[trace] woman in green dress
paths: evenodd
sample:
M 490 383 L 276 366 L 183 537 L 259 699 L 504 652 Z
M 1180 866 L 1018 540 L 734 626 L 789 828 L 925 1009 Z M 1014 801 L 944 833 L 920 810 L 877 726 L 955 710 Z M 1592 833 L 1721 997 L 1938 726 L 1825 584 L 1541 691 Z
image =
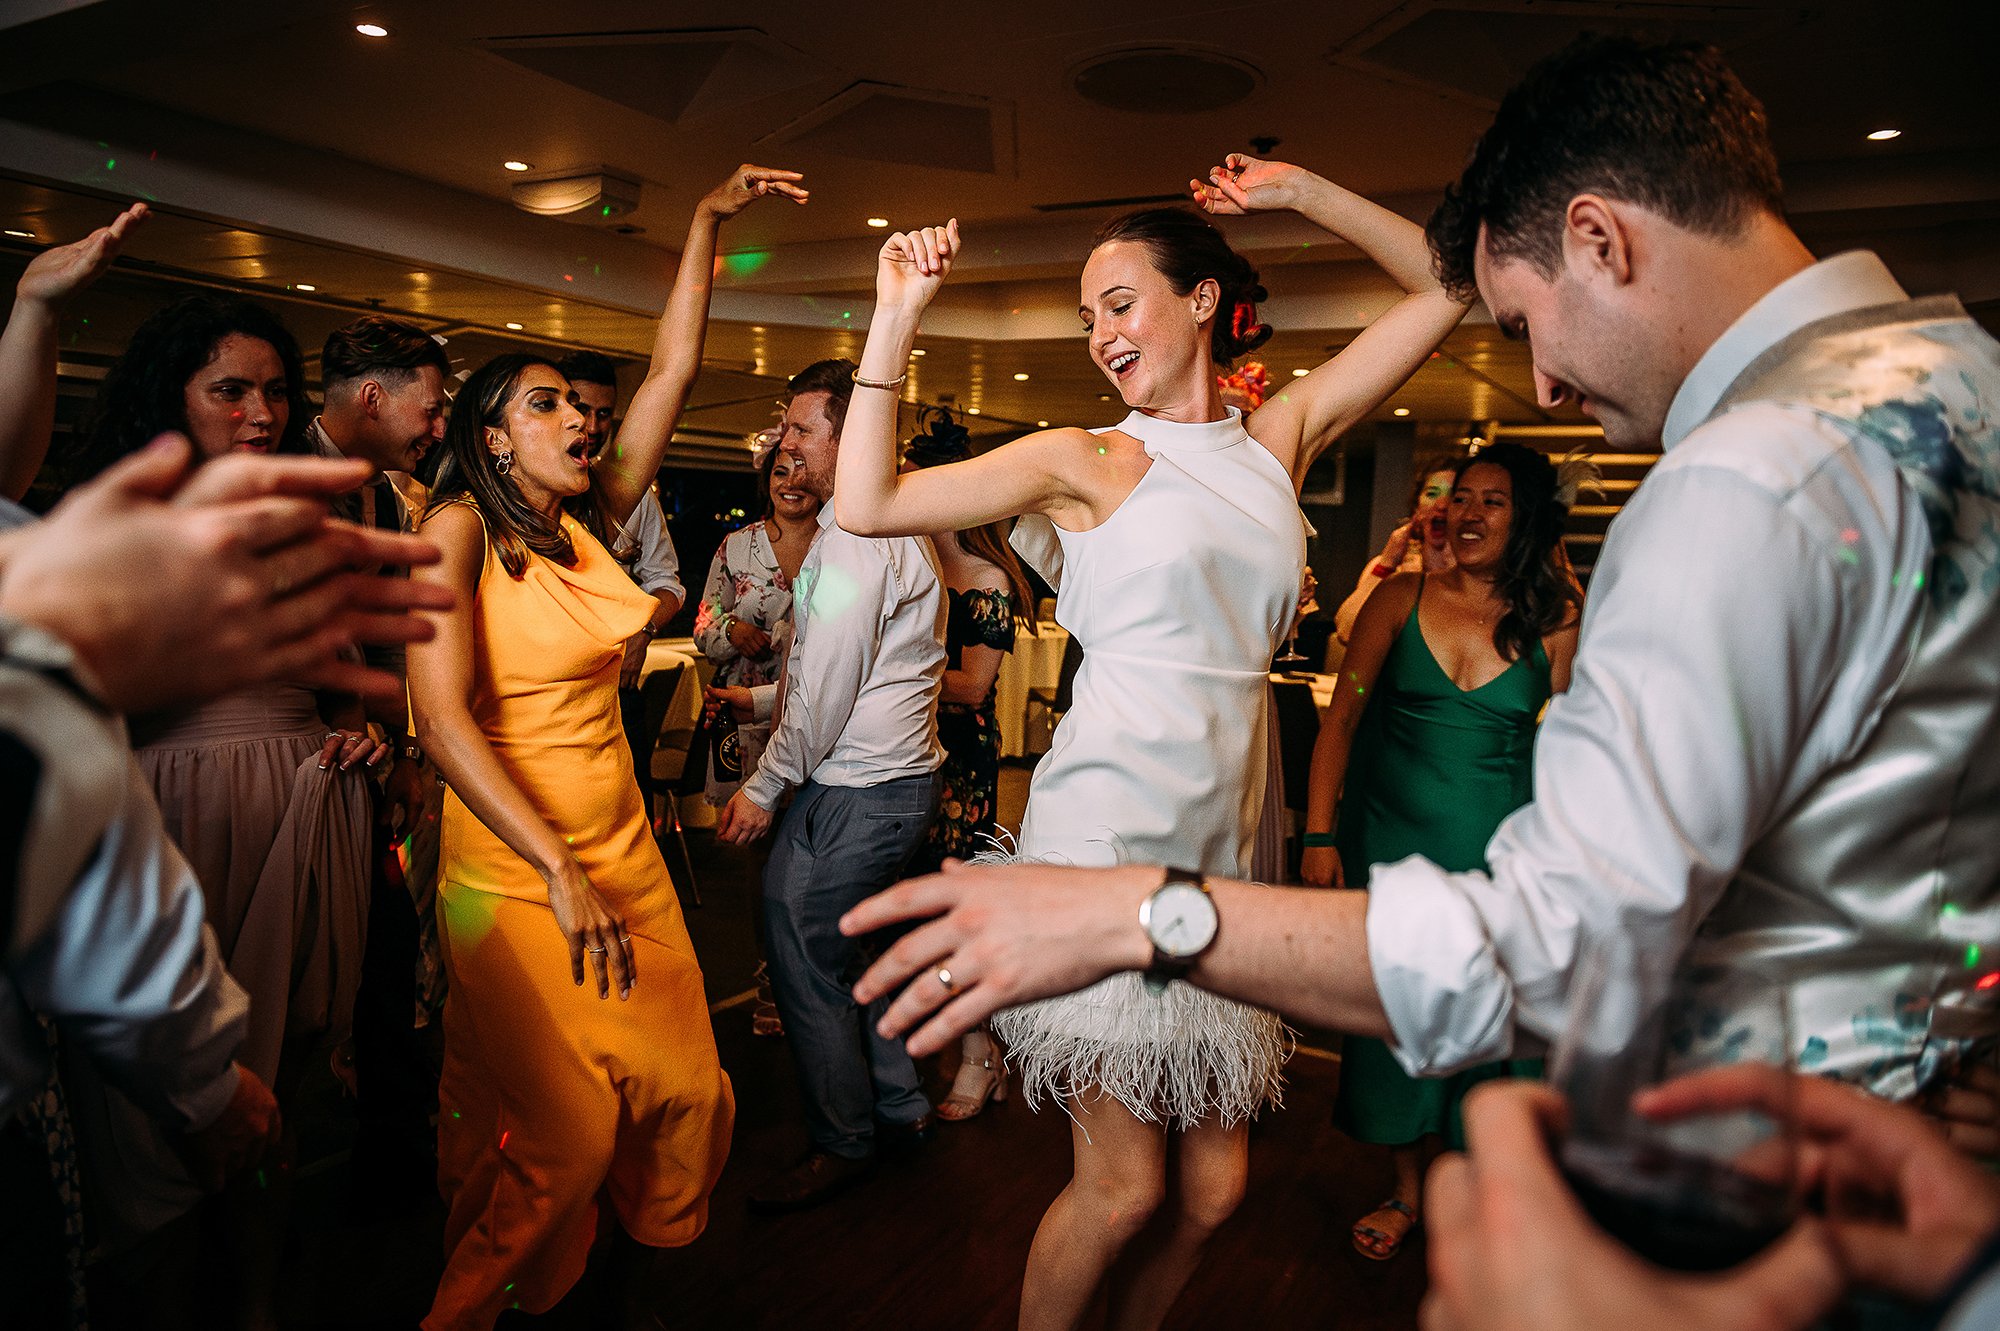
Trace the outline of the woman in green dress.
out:
M 1560 549 L 1568 505 L 1558 497 L 1558 472 L 1545 456 L 1521 445 L 1500 442 L 1459 464 L 1445 520 L 1455 567 L 1443 573 L 1397 572 L 1372 593 L 1357 619 L 1335 697 L 1314 750 L 1302 877 L 1316 886 L 1365 886 L 1369 866 L 1420 854 L 1450 871 L 1484 870 L 1486 846 L 1502 820 L 1531 799 L 1535 727 L 1547 702 L 1567 687 L 1583 599 Z M 1538 1064 L 1496 1063 L 1432 1081 L 1407 1077 L 1381 1040 L 1349 1038 L 1344 1049 L 1336 1122 L 1353 1137 L 1391 1147 L 1396 1193 L 1353 1227 L 1355 1247 L 1378 1261 L 1393 1256 L 1416 1221 L 1423 1168 L 1444 1140 L 1459 1142 L 1458 1103 L 1473 1084 L 1497 1076 L 1539 1074 Z

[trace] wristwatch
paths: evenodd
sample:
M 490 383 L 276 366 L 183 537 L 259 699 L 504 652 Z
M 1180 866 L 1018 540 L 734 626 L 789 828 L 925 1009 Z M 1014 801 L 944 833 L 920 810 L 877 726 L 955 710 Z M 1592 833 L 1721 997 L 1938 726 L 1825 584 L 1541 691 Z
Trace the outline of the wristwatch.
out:
M 398 756 L 411 761 L 419 763 L 423 762 L 424 756 L 423 750 L 416 743 L 406 740 L 398 747 Z
M 1153 948 L 1152 963 L 1143 975 L 1147 991 L 1160 993 L 1171 980 L 1185 978 L 1201 955 L 1212 945 L 1219 931 L 1219 915 L 1202 873 L 1168 866 L 1163 883 L 1140 904 L 1139 921 Z

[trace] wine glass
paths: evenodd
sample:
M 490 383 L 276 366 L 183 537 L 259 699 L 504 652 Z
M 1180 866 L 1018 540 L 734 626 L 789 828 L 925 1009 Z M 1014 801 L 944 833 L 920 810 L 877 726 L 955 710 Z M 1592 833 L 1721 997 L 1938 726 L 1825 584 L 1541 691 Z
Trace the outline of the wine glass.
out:
M 1797 1134 L 1791 1113 L 1742 1110 L 1701 1113 L 1669 1121 L 1649 1119 L 1631 1108 L 1635 1093 L 1705 1067 L 1734 1062 L 1764 1062 L 1793 1072 L 1789 992 L 1777 978 L 1748 965 L 1684 964 L 1660 993 L 1638 983 L 1646 968 L 1639 960 L 1600 950 L 1586 953 L 1577 969 L 1564 1028 L 1549 1061 L 1550 1082 L 1569 1100 L 1569 1122 L 1556 1152 L 1562 1172 L 1585 1209 L 1600 1226 L 1641 1255 L 1664 1267 L 1692 1271 L 1720 1270 L 1747 1260 L 1782 1235 L 1797 1215 Z
M 1287 669 L 1307 662 L 1308 658 L 1297 651 L 1297 623 L 1287 638 L 1285 651 L 1273 659 L 1273 664 Z

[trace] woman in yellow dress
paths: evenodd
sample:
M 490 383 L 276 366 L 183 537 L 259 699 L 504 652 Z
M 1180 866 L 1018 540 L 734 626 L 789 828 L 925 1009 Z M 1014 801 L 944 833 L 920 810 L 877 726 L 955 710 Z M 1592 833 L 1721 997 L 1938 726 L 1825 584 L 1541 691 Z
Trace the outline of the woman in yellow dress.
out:
M 744 166 L 698 204 L 646 380 L 633 396 L 618 443 L 593 465 L 568 382 L 539 357 L 503 355 L 474 373 L 457 396 L 423 532 L 444 552 L 439 566 L 418 572 L 455 590 L 459 608 L 439 621 L 436 639 L 409 654 L 408 673 L 416 731 L 450 786 L 443 816 L 439 898 L 449 985 L 440 1102 L 440 1185 L 448 1204 L 445 1269 L 425 1330 L 488 1329 L 506 1308 L 545 1312 L 580 1278 L 605 1209 L 642 1245 L 685 1245 L 700 1234 L 733 1127 L 733 1094 L 717 1058 L 701 976 L 668 873 L 651 834 L 618 718 L 616 687 L 622 648 L 655 608 L 609 555 L 605 536 L 627 517 L 654 477 L 699 367 L 719 224 L 766 192 L 805 200 L 797 174 Z

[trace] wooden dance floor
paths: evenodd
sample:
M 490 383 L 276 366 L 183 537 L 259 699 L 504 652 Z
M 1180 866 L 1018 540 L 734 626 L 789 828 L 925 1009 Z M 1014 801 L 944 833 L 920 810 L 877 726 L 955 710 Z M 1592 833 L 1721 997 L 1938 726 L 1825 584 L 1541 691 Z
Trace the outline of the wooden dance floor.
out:
M 766 1172 L 790 1164 L 806 1148 L 787 1042 L 751 1036 L 748 1004 L 725 1005 L 748 988 L 752 964 L 750 901 L 761 856 L 716 846 L 706 832 L 688 837 L 706 904 L 687 913 L 709 986 L 722 1058 L 735 1083 L 739 1112 L 733 1153 L 714 1200 L 710 1228 L 694 1246 L 639 1260 L 608 1308 L 604 1290 L 582 1289 L 554 1313 L 523 1325 L 685 1331 L 847 1331 L 1002 1331 L 1015 1325 L 1020 1276 L 1035 1224 L 1068 1177 L 1069 1123 L 1058 1110 L 1031 1114 L 1016 1097 L 964 1125 L 941 1125 L 932 1143 L 818 1209 L 778 1218 L 749 1215 L 743 1195 Z M 1424 1285 L 1422 1230 L 1392 1263 L 1369 1262 L 1351 1249 L 1347 1228 L 1390 1190 L 1387 1156 L 1352 1144 L 1328 1122 L 1339 1064 L 1324 1054 L 1304 1051 L 1290 1066 L 1286 1106 L 1253 1126 L 1250 1190 L 1237 1216 L 1219 1233 L 1168 1326 L 1179 1329 L 1411 1328 Z M 295 1328 L 411 1328 L 422 1315 L 438 1273 L 441 1207 L 421 1202 L 390 1218 L 369 1218 L 367 1200 L 349 1195 L 346 1148 L 348 1114 L 329 1084 L 299 1115 L 304 1144 L 296 1226 L 284 1284 L 285 1325 Z M 949 1082 L 936 1066 L 927 1069 L 936 1100 Z

